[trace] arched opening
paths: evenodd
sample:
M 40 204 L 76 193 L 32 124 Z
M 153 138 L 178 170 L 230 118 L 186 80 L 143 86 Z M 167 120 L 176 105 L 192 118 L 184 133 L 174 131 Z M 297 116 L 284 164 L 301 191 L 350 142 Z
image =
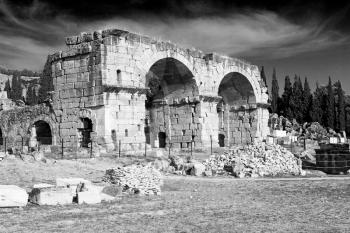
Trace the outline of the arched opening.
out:
M 166 146 L 166 133 L 164 132 L 159 132 L 158 135 L 159 144 L 159 148 L 165 148 Z
M 90 143 L 91 143 L 91 133 L 93 130 L 93 125 L 91 119 L 87 118 L 80 118 L 81 120 L 81 128 L 78 128 L 78 139 L 80 147 L 83 147 L 88 148 Z
M 144 133 L 146 138 L 146 144 L 150 144 L 151 143 L 150 140 L 150 131 L 149 120 L 147 119 L 145 119 Z
M 225 147 L 225 135 L 223 134 L 219 134 L 218 136 L 219 146 L 221 147 Z
M 122 74 L 121 76 L 121 70 L 118 69 L 116 72 L 117 74 L 117 82 L 120 86 L 122 83 L 122 76 L 121 78 Z
M 247 144 L 252 143 L 256 135 L 257 127 L 256 114 L 257 116 L 256 103 L 256 97 L 252 85 L 246 77 L 240 73 L 235 72 L 231 72 L 223 78 L 219 86 L 218 95 L 222 97 L 222 99 L 218 104 L 217 108 L 219 121 L 219 143 L 220 146 L 224 145 L 228 146 L 236 144 Z
M 51 145 L 52 143 L 52 134 L 50 125 L 47 122 L 40 120 L 34 123 L 36 135 L 37 142 L 41 145 Z
M 4 142 L 2 130 L 0 127 L 0 144 L 1 146 L 5 144 L 4 143 L 3 140 Z
M 197 102 L 199 93 L 193 74 L 183 63 L 173 58 L 165 58 L 159 60 L 152 65 L 149 71 L 146 75 L 146 84 L 149 88 L 145 104 L 146 111 L 150 121 L 145 127 L 146 142 L 149 141 L 152 146 L 158 146 L 154 143 L 158 138 L 159 144 L 166 145 L 171 142 L 172 147 L 180 147 L 182 143 L 191 141 L 192 132 L 182 136 L 182 130 L 191 128 L 194 131 L 199 133 L 201 130 L 196 130 L 199 126 L 199 113 L 193 110 L 199 103 Z M 164 138 L 159 138 L 160 134 Z M 160 140 L 165 141 L 161 143 Z

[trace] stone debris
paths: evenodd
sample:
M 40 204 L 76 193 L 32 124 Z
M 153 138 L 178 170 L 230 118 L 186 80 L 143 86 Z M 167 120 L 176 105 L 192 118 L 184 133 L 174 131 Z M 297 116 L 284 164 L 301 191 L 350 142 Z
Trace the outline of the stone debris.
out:
M 198 176 L 202 176 L 204 173 L 206 169 L 206 166 L 201 163 L 198 162 L 193 164 L 193 168 L 191 170 L 191 175 Z
M 36 161 L 40 161 L 45 158 L 43 151 L 33 151 L 31 154 L 31 155 L 34 159 Z
M 152 166 L 146 165 L 131 165 L 124 167 L 117 167 L 112 169 L 108 169 L 104 177 L 103 176 L 103 181 L 121 186 L 123 188 L 123 192 L 129 192 L 134 194 L 149 195 L 161 195 L 161 186 L 163 182 L 162 176 L 160 172 Z
M 27 205 L 28 199 L 28 195 L 26 191 L 26 190 L 14 185 L 0 185 L 0 208 L 3 207 L 22 207 Z
M 169 172 L 170 162 L 168 160 L 162 159 L 156 159 L 152 164 L 154 167 L 155 168 L 159 170 L 160 171 L 165 172 Z
M 254 144 L 235 148 L 230 150 L 229 152 L 219 156 L 217 155 L 212 156 L 204 162 L 207 170 L 212 170 L 218 172 L 230 171 L 234 175 L 239 178 L 248 177 L 278 176 L 281 175 L 300 175 L 302 171 L 301 162 L 290 152 L 286 149 L 278 145 L 270 145 L 263 143 L 256 143 Z

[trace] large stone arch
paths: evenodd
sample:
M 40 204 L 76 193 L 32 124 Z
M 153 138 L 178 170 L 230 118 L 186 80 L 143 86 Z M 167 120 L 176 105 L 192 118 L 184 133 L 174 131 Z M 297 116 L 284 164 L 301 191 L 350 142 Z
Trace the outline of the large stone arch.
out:
M 222 99 L 217 105 L 219 119 L 218 126 L 219 131 L 218 138 L 220 146 L 240 144 L 248 144 L 253 142 L 257 135 L 258 116 L 257 115 L 257 100 L 256 93 L 250 80 L 241 73 L 235 72 L 230 72 L 224 76 L 219 85 L 218 94 Z
M 198 87 L 194 76 L 190 68 L 180 61 L 172 57 L 166 57 L 155 61 L 150 67 L 146 75 L 146 81 L 145 85 L 150 89 L 147 95 L 146 106 L 146 114 L 150 120 L 145 126 L 146 142 L 150 142 L 153 147 L 167 147 L 170 142 L 172 147 L 185 148 L 189 147 L 192 141 L 199 143 L 201 140 L 200 128 L 198 119 L 200 111 Z M 149 132 L 149 139 L 147 136 Z
M 195 77 L 199 76 L 197 71 L 194 67 L 194 62 L 190 60 L 190 56 L 186 56 L 181 53 L 173 52 L 169 50 L 161 51 L 157 51 L 149 50 L 149 52 L 145 52 L 138 60 L 136 63 L 136 68 L 142 77 L 146 77 L 146 75 L 154 64 L 158 61 L 163 59 L 170 58 L 175 59 L 184 64 L 190 71 L 193 75 Z M 146 87 L 146 79 L 142 79 L 144 80 L 144 84 Z M 197 78 L 195 78 L 195 79 L 197 83 Z
M 31 131 L 33 130 L 33 127 L 36 123 L 41 121 L 47 123 L 49 126 L 51 131 L 52 139 L 52 145 L 56 145 L 58 144 L 57 139 L 58 132 L 57 125 L 55 121 L 53 121 L 51 117 L 47 115 L 38 115 L 38 116 L 32 119 L 27 127 L 27 130 L 25 134 L 27 137 L 27 135 L 31 135 Z
M 262 100 L 262 92 L 261 86 L 259 81 L 260 77 L 255 74 L 251 69 L 247 70 L 238 66 L 233 66 L 229 68 L 231 69 L 225 69 L 218 73 L 217 76 L 218 77 L 215 88 L 215 93 L 218 93 L 220 84 L 224 78 L 228 75 L 232 73 L 236 73 L 240 74 L 246 78 L 249 82 L 254 92 L 255 97 L 256 99 L 256 103 L 260 103 Z
M 89 109 L 80 109 L 77 115 L 77 116 L 79 119 L 83 118 L 87 118 L 91 120 L 92 124 L 92 131 L 95 132 L 96 132 L 98 127 L 100 127 L 97 124 L 96 114 L 92 111 Z

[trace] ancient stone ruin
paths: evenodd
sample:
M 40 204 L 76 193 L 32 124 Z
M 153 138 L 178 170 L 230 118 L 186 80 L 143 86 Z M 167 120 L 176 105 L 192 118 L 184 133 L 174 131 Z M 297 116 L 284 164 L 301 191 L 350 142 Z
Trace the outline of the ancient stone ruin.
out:
M 115 29 L 86 33 L 66 38 L 66 49 L 49 56 L 48 62 L 51 66 L 51 77 L 54 88 L 49 102 L 40 106 L 14 109 L 0 112 L 0 130 L 2 137 L 21 135 L 27 138 L 26 143 L 36 138 L 38 142 L 55 146 L 63 144 L 65 148 L 77 149 L 83 147 L 89 147 L 92 143 L 108 150 L 116 149 L 120 140 L 126 150 L 142 150 L 147 145 L 156 148 L 188 148 L 192 142 L 195 148 L 210 147 L 211 142 L 214 147 L 246 144 L 263 139 L 268 132 L 268 100 L 267 89 L 261 79 L 258 67 L 241 60 L 212 53 L 206 54 L 196 49 L 186 49 L 169 42 L 160 41 L 144 36 L 121 30 Z

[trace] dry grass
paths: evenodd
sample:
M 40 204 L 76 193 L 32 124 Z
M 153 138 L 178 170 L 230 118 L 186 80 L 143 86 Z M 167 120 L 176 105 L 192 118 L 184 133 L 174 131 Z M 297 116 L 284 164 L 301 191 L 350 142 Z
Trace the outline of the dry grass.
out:
M 82 232 L 86 233 L 91 232 L 348 232 L 350 228 L 349 212 L 350 214 L 349 199 L 350 187 L 349 180 L 307 180 L 303 179 L 291 181 L 272 180 L 240 180 L 232 178 L 211 178 L 175 177 L 171 176 L 165 178 L 162 196 L 142 197 L 124 197 L 113 203 L 105 203 L 96 205 L 46 206 L 37 206 L 31 205 L 21 209 L 0 209 L 0 232 Z M 106 168 L 113 166 L 113 161 L 108 160 L 78 161 L 59 161 L 53 164 L 14 162 L 0 162 L 0 183 L 14 183 L 22 186 L 37 182 L 50 181 L 56 176 L 78 176 L 98 181 Z

